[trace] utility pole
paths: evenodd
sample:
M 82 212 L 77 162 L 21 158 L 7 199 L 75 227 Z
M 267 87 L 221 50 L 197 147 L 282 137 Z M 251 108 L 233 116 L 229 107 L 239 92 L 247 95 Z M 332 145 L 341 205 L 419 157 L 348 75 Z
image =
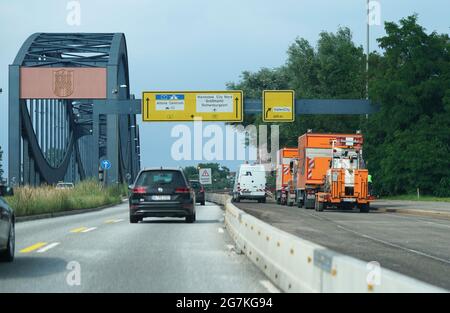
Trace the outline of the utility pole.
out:
M 367 18 L 366 23 L 367 21 L 366 30 L 366 99 L 369 99 L 369 61 L 370 41 L 370 20 L 369 22 L 370 14 L 370 0 L 367 0 Z
M 370 37 L 370 20 L 369 22 L 370 14 L 370 0 L 367 0 L 367 6 L 366 11 L 367 9 L 366 24 L 366 73 L 366 98 L 368 101 L 369 97 L 369 61 Z M 366 121 L 368 118 L 368 114 L 366 114 Z

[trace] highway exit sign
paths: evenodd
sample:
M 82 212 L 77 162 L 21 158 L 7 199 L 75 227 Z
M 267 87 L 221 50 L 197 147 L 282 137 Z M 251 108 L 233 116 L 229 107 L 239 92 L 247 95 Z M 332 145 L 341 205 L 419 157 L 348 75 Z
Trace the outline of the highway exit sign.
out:
M 263 90 L 263 104 L 262 117 L 264 122 L 293 122 L 295 118 L 295 94 L 293 90 Z
M 144 91 L 142 97 L 142 117 L 143 121 L 153 121 L 157 122 L 166 121 L 194 121 L 195 118 L 200 118 L 204 121 L 214 121 L 239 122 L 243 120 L 243 91 Z

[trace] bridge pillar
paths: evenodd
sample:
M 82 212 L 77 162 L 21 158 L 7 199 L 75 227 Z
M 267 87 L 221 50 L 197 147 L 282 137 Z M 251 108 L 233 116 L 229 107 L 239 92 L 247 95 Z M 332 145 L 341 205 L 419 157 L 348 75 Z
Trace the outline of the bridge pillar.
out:
M 8 112 L 9 123 L 8 152 L 8 176 L 9 180 L 8 183 L 13 186 L 21 183 L 21 131 L 20 108 L 21 103 L 19 95 L 20 91 L 18 84 L 20 77 L 20 67 L 17 65 L 9 65 L 9 114 Z

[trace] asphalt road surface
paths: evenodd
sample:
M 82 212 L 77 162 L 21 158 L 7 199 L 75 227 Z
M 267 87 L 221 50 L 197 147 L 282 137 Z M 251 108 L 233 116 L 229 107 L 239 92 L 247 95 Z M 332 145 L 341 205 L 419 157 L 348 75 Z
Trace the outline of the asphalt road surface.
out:
M 128 220 L 128 204 L 123 204 L 97 212 L 20 223 L 16 224 L 16 259 L 12 264 L 0 263 L 0 292 L 277 292 L 277 290 L 257 268 L 243 255 L 237 255 L 232 248 L 232 241 L 223 227 L 223 211 L 216 205 L 209 203 L 205 206 L 197 206 L 197 222 L 193 224 L 186 224 L 183 219 L 146 219 L 143 223 L 130 224 Z
M 272 225 L 302 238 L 329 248 L 335 251 L 367 261 L 378 261 L 381 266 L 435 285 L 450 290 L 450 220 L 392 213 L 380 213 L 375 210 L 366 214 L 355 211 L 332 211 L 318 212 L 301 208 L 283 206 L 272 203 L 262 204 L 248 201 L 236 204 L 239 208 Z M 393 201 L 390 206 L 408 207 L 407 203 Z M 385 201 L 379 206 L 384 208 L 389 207 L 389 203 Z M 428 208 L 434 204 L 427 203 Z M 379 205 L 373 204 L 374 209 Z

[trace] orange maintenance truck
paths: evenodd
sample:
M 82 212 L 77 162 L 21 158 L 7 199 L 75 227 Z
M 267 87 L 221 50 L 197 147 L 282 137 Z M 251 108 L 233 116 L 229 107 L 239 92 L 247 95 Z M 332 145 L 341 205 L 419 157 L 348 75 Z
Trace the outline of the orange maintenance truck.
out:
M 364 167 L 362 155 L 363 136 L 359 133 L 355 134 L 317 134 L 309 132 L 299 137 L 298 142 L 298 161 L 293 167 L 295 190 L 295 197 L 298 207 L 304 207 L 308 209 L 315 208 L 318 212 L 328 208 L 346 209 L 359 208 L 361 212 L 367 212 L 369 208 L 368 181 L 368 172 Z
M 292 206 L 295 201 L 295 189 L 292 180 L 292 176 L 290 164 L 297 159 L 298 155 L 298 148 L 283 148 L 278 151 L 277 155 L 276 178 L 276 202 L 279 204 L 288 205 Z

